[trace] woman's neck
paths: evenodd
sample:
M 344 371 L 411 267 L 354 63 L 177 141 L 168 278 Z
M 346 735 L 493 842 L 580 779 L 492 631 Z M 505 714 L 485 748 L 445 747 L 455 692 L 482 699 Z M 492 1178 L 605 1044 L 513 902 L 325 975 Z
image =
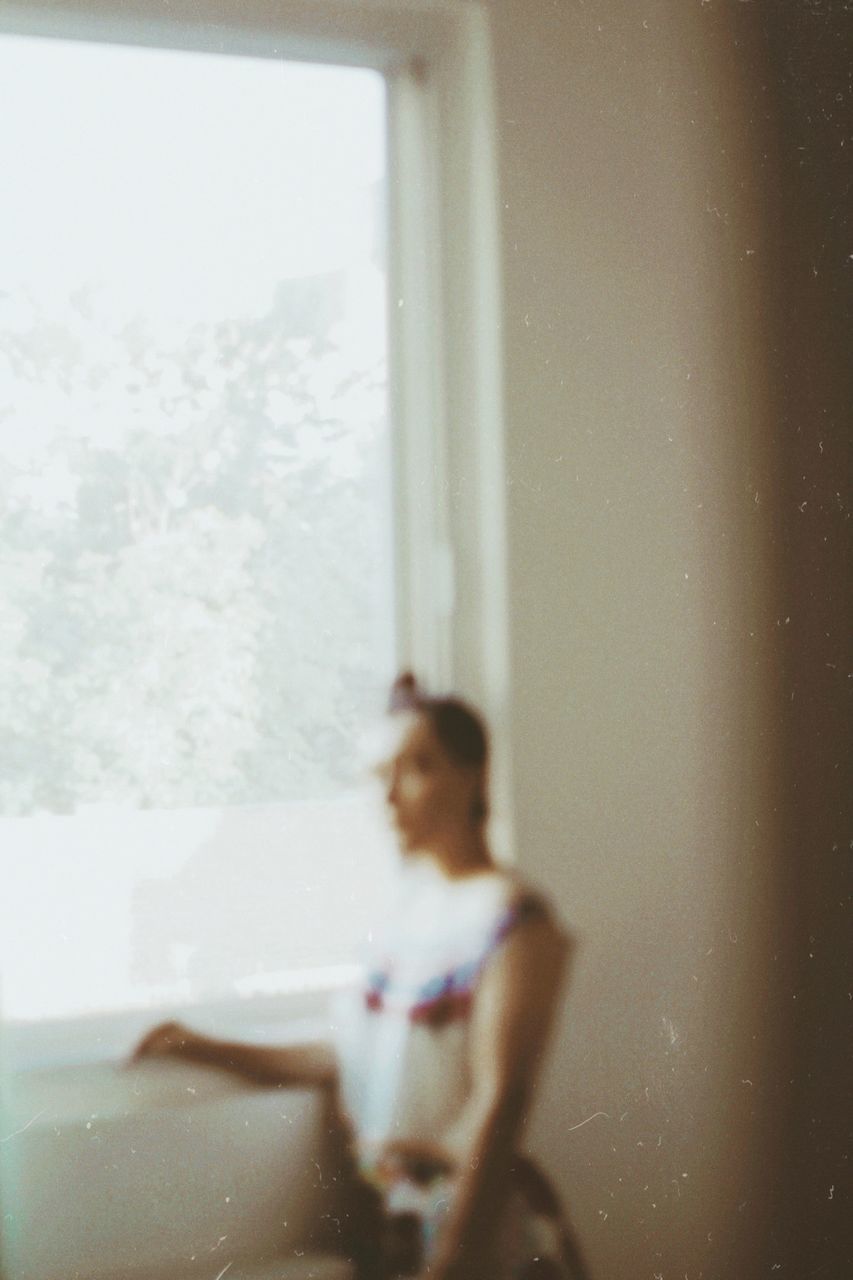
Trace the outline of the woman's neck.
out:
M 495 869 L 495 863 L 484 837 L 482 830 L 478 827 L 474 832 L 460 836 L 456 833 L 433 841 L 422 851 L 437 867 L 446 878 L 453 880 L 461 879 Z

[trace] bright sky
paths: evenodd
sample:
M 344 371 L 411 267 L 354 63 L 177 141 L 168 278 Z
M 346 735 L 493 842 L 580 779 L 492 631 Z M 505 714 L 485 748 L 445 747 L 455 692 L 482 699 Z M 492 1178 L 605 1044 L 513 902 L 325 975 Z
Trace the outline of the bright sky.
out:
M 100 282 L 117 300 L 132 297 L 152 315 L 175 321 L 263 308 L 276 280 L 315 273 L 365 259 L 371 251 L 371 187 L 384 173 L 384 84 L 377 72 L 256 59 L 0 36 L 0 288 L 24 285 L 48 306 L 83 281 Z

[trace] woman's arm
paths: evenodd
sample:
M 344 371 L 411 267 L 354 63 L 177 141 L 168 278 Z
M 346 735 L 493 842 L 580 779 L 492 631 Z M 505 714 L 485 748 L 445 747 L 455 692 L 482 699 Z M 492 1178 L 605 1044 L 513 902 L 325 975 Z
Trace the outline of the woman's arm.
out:
M 494 1232 L 494 1213 L 505 1190 L 511 1163 L 551 1024 L 568 956 L 568 940 L 550 919 L 534 918 L 517 926 L 489 965 L 479 987 L 472 1012 L 472 1096 L 462 1118 L 442 1144 L 455 1158 L 459 1175 L 451 1212 L 440 1239 L 429 1273 L 430 1280 L 488 1280 L 488 1244 Z
M 258 1084 L 273 1086 L 304 1086 L 333 1087 L 337 1080 L 337 1061 L 332 1044 L 321 1042 L 279 1047 L 267 1047 L 216 1039 L 196 1032 L 178 1022 L 168 1022 L 156 1027 L 140 1042 L 131 1057 L 132 1063 L 153 1057 L 172 1058 L 225 1069 Z

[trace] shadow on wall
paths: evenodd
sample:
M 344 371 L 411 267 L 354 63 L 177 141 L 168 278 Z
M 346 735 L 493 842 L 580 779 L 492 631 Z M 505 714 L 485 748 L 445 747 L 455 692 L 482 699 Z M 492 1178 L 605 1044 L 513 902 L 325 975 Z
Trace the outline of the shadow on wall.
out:
M 853 826 L 849 780 L 850 734 L 847 704 L 851 615 L 849 448 L 853 379 L 850 345 L 853 332 L 853 84 L 853 11 L 848 3 L 805 2 L 776 6 L 765 20 L 766 51 L 776 99 L 763 107 L 774 113 L 779 159 L 776 235 L 777 328 L 768 338 L 769 368 L 777 404 L 777 453 L 781 461 L 778 524 L 780 681 L 777 724 L 785 773 L 781 857 L 795 918 L 784 991 L 793 1024 L 790 1165 L 796 1181 L 789 1191 L 791 1208 L 798 1217 L 798 1249 L 793 1274 L 836 1277 L 853 1274 L 850 1206 L 844 1194 L 848 1157 L 844 1115 L 849 1113 L 850 1011 L 849 843 Z

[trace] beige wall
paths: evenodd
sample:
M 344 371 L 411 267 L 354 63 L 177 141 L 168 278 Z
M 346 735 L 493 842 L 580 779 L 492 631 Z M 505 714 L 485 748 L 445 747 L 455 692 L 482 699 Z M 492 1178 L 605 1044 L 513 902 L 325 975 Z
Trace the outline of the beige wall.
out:
M 495 46 L 503 243 L 515 807 L 520 858 L 552 890 L 579 943 L 569 1009 L 549 1068 L 532 1137 L 564 1186 L 595 1280 L 764 1277 L 777 1262 L 797 1276 L 788 1192 L 798 1103 L 794 1065 L 798 874 L 784 828 L 790 777 L 782 636 L 794 607 L 786 594 L 787 444 L 779 425 L 789 361 L 780 357 L 779 336 L 796 299 L 780 279 L 784 240 L 779 183 L 788 145 L 782 113 L 786 32 L 775 33 L 768 7 L 637 0 L 495 0 L 490 6 Z

